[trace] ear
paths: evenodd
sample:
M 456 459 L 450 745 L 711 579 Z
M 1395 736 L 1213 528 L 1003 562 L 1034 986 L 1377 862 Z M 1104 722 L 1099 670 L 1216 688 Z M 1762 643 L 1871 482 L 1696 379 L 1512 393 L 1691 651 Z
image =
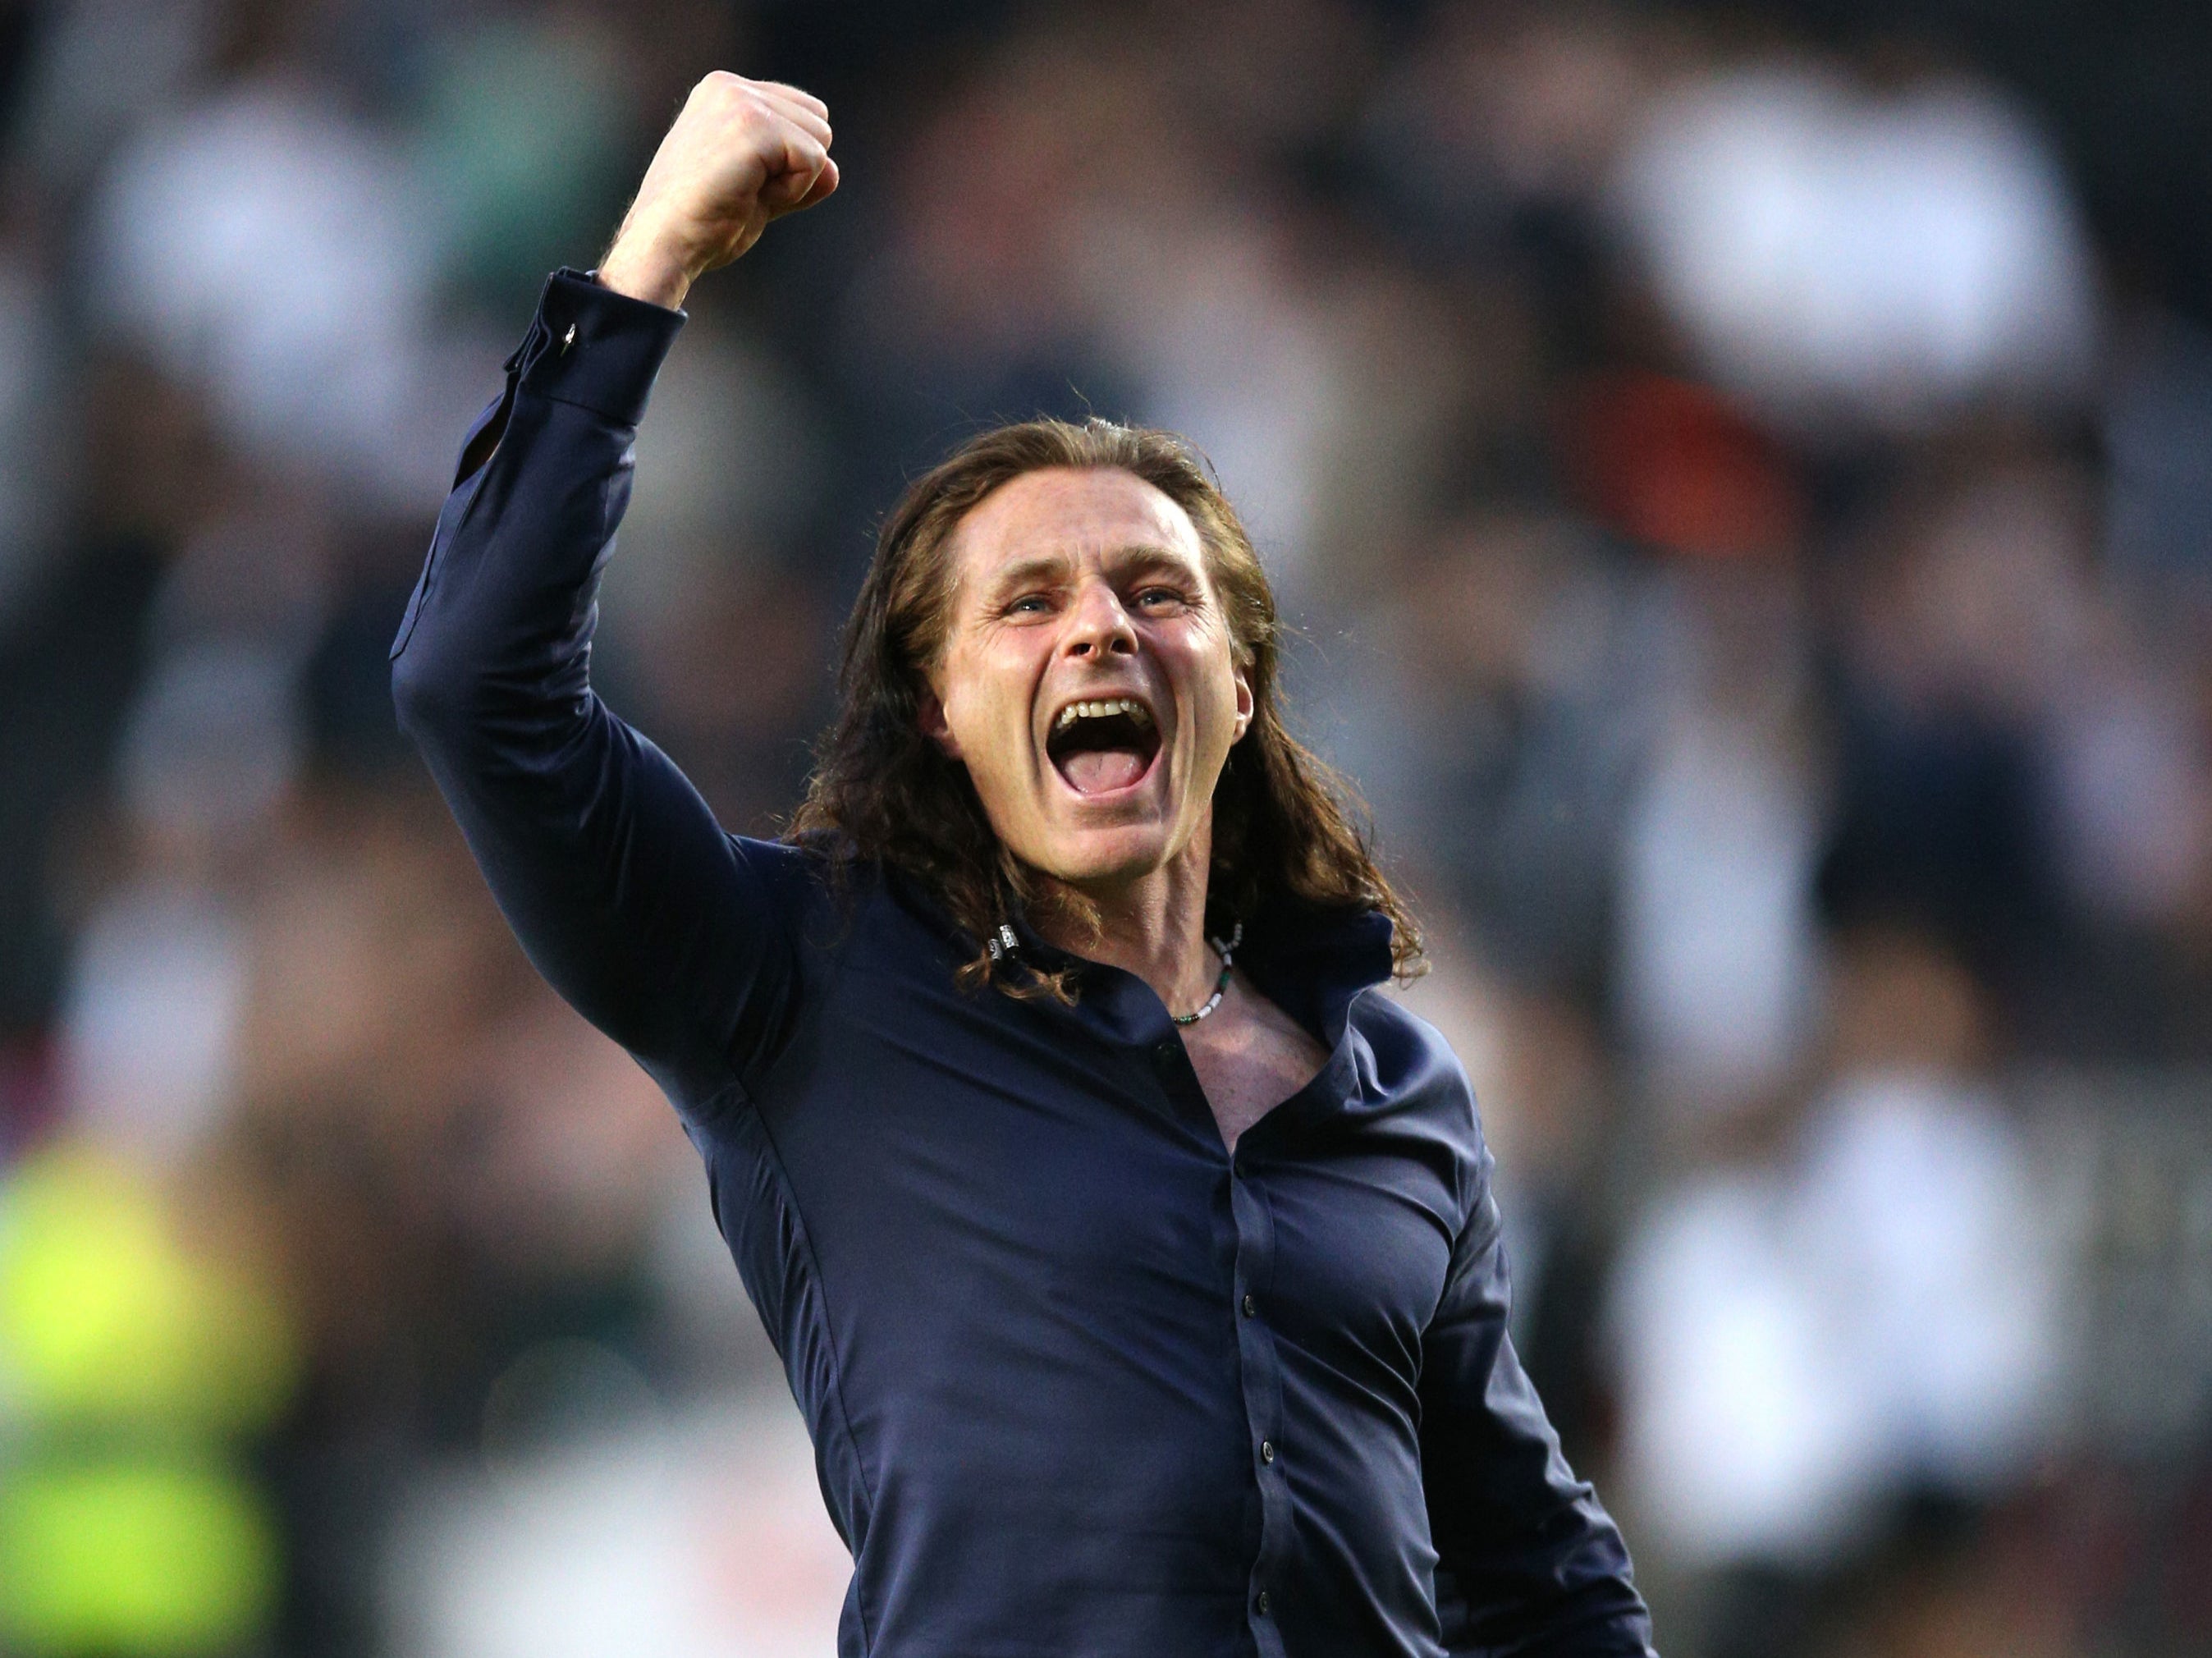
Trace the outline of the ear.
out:
M 946 717 L 943 702 L 933 684 L 925 682 L 920 695 L 917 714 L 917 724 L 922 733 L 938 744 L 948 757 L 957 762 L 964 760 L 961 748 Z
M 1237 715 L 1231 746 L 1241 741 L 1249 729 L 1255 711 L 1255 700 L 1250 687 L 1248 670 L 1239 665 L 1232 670 L 1237 703 Z

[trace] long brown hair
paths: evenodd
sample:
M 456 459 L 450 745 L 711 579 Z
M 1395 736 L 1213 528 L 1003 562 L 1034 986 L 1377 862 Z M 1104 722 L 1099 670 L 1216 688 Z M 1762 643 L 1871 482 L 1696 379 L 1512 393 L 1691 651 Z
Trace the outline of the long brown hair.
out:
M 975 984 L 994 976 L 990 937 L 1005 919 L 1045 897 L 1066 904 L 1065 892 L 1012 855 L 992 829 L 966 770 L 924 734 L 919 720 L 927 671 L 945 643 L 956 581 L 949 544 L 961 519 L 997 489 L 1027 472 L 1055 467 L 1121 469 L 1158 489 L 1184 510 L 1197 530 L 1254 701 L 1253 718 L 1216 782 L 1207 908 L 1210 928 L 1286 903 L 1336 911 L 1381 910 L 1393 922 L 1393 964 L 1402 979 L 1420 970 L 1419 927 L 1376 863 L 1347 785 L 1285 729 L 1276 688 L 1280 628 L 1271 590 L 1249 533 L 1192 447 L 1174 434 L 1092 419 L 1079 425 L 1052 419 L 1015 423 L 980 433 L 910 485 L 885 522 L 844 636 L 839 676 L 840 712 L 821 742 L 807 797 L 792 823 L 791 838 L 823 848 L 834 860 L 873 859 L 902 871 L 943 908 L 976 947 L 960 977 Z M 1010 969 L 996 975 L 1005 989 L 1069 995 L 1064 975 L 1018 975 Z

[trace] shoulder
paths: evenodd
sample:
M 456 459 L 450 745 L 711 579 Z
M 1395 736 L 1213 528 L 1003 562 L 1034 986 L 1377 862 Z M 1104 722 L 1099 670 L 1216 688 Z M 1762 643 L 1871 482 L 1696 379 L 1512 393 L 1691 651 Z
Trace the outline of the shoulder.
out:
M 953 947 L 951 924 L 911 878 L 880 860 L 848 854 L 822 836 L 770 841 L 732 835 L 734 851 L 771 892 L 785 915 L 796 923 L 806 945 L 841 957 L 856 951 L 864 956 L 933 957 Z
M 1372 1054 L 1377 1080 L 1392 1092 L 1439 1092 L 1450 1096 L 1472 1119 L 1475 1109 L 1472 1087 L 1460 1059 L 1445 1036 L 1433 1025 L 1408 1009 L 1401 1000 L 1378 987 L 1364 990 L 1352 1004 L 1349 1020 Z
M 764 896 L 772 911 L 785 920 L 797 920 L 820 906 L 834 885 L 830 861 L 817 851 L 784 841 L 769 841 L 737 834 L 726 834 L 730 853 L 749 882 Z
M 1465 1198 L 1471 1203 L 1486 1184 L 1491 1157 L 1486 1144 L 1474 1090 L 1461 1059 L 1442 1031 L 1378 987 L 1360 993 L 1351 1008 L 1350 1023 L 1361 1043 L 1364 1084 L 1396 1118 L 1425 1141 L 1448 1147 Z

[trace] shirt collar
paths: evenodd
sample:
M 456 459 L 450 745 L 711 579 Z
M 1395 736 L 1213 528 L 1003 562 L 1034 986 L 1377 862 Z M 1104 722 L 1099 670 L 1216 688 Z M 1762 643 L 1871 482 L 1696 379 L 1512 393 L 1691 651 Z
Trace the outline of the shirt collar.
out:
M 1342 1036 L 1352 1002 L 1361 992 L 1388 979 L 1393 969 L 1393 922 L 1378 910 L 1333 910 L 1291 901 L 1267 907 L 1267 913 L 1244 919 L 1244 939 L 1235 953 L 1236 964 L 1262 993 L 1333 1050 Z M 1016 941 L 1015 952 L 1022 960 L 1048 971 L 1072 967 L 1079 974 L 1098 965 L 1047 942 L 1020 914 L 1004 922 Z
M 1286 899 L 1265 906 L 1261 913 L 1244 918 L 1245 939 L 1236 953 L 1236 964 L 1267 997 L 1333 1050 L 1342 1039 L 1350 1006 L 1361 992 L 1389 979 L 1394 969 L 1392 921 L 1379 910 L 1331 909 Z M 1048 972 L 1072 968 L 1079 999 L 1085 975 L 1110 970 L 1046 941 L 1018 912 L 1000 924 L 1013 935 L 1017 959 Z M 958 938 L 963 957 L 976 946 L 915 878 L 902 871 L 888 871 L 906 902 L 945 934 Z
M 1334 1049 L 1342 1036 L 1351 1004 L 1361 992 L 1389 979 L 1393 969 L 1393 922 L 1379 910 L 1335 910 L 1286 902 L 1247 919 L 1245 941 L 1236 959 L 1261 993 Z

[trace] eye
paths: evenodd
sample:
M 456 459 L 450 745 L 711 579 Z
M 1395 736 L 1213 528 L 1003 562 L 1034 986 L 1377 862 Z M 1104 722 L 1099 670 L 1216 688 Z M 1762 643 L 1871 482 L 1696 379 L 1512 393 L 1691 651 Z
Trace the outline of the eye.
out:
M 1148 609 L 1157 609 L 1167 606 L 1182 604 L 1184 601 L 1183 594 L 1173 587 L 1160 586 L 1150 586 L 1139 590 L 1135 596 L 1135 602 L 1139 606 Z
M 1004 608 L 1006 615 L 1036 615 L 1048 613 L 1051 607 L 1048 597 L 1039 592 L 1019 596 L 1008 602 Z

